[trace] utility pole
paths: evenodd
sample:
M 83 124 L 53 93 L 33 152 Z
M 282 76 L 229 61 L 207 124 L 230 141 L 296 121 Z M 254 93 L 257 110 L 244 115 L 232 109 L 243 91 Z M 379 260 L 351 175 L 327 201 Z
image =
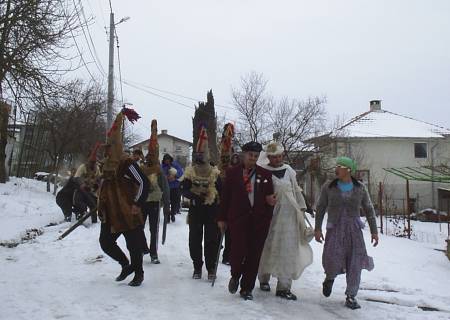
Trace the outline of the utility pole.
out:
M 112 126 L 113 118 L 113 113 L 114 91 L 114 39 L 115 31 L 114 14 L 112 11 L 110 14 L 109 44 L 109 57 L 108 80 L 108 84 L 107 107 L 107 131 Z

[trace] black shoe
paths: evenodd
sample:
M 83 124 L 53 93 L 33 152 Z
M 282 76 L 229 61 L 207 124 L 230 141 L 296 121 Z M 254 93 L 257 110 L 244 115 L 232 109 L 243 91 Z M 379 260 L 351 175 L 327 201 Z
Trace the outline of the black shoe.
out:
M 66 216 L 64 220 L 67 222 L 71 222 L 71 216 Z
M 171 218 L 171 222 L 175 222 L 175 215 L 172 215 Z
M 142 253 L 143 255 L 150 254 L 150 251 L 147 245 L 145 244 L 144 243 L 144 248 L 142 249 Z
M 271 288 L 269 283 L 260 283 L 260 288 L 261 290 L 266 292 L 270 292 Z
M 216 280 L 217 277 L 215 273 L 214 275 L 214 272 L 208 272 L 208 281 L 212 281 L 211 282 L 215 280 Z
M 122 267 L 122 270 L 120 274 L 115 280 L 116 281 L 121 281 L 125 280 L 128 276 L 134 272 L 133 267 L 131 265 L 127 265 L 127 266 Z
M 151 256 L 151 263 L 154 264 L 160 264 L 160 260 L 159 260 L 157 255 L 153 256 Z
M 237 278 L 231 277 L 230 281 L 229 282 L 228 289 L 231 294 L 235 294 L 237 292 L 239 285 L 239 279 Z
M 223 259 L 222 262 L 222 264 L 230 266 L 230 264 L 229 260 L 225 259 Z
M 323 283 L 323 294 L 325 297 L 329 297 L 330 296 L 332 292 L 332 288 L 334 283 L 334 280 L 328 280 L 326 279 Z
M 345 304 L 346 307 L 353 310 L 360 309 L 361 307 L 357 301 L 355 297 L 349 296 L 347 296 Z
M 144 279 L 144 273 L 142 272 L 136 272 L 134 277 L 132 281 L 128 284 L 129 286 L 136 287 L 141 285 Z
M 192 278 L 196 280 L 198 280 L 202 278 L 202 271 L 201 269 L 199 270 L 194 270 Z
M 241 298 L 242 298 L 247 301 L 248 300 L 253 300 L 253 296 L 251 292 L 247 291 L 241 291 L 240 294 Z
M 296 301 L 297 299 L 296 295 L 292 293 L 288 290 L 284 290 L 282 291 L 278 291 L 276 292 L 276 296 L 280 297 L 284 299 L 289 300 Z

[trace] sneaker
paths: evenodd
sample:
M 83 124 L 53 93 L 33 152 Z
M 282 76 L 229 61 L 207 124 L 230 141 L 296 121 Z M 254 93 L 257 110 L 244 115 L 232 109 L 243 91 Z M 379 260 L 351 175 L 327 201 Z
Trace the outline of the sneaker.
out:
M 284 299 L 289 300 L 296 301 L 297 299 L 296 295 L 292 293 L 288 290 L 284 290 L 282 291 L 278 291 L 276 292 L 276 296 L 280 297 Z
M 261 290 L 266 292 L 270 292 L 271 288 L 269 283 L 260 283 L 260 288 Z
M 241 298 L 245 300 L 245 301 L 249 300 L 253 300 L 253 297 L 252 292 L 248 291 L 241 291 L 240 294 Z
M 228 289 L 231 294 L 235 294 L 237 292 L 239 285 L 239 279 L 232 276 L 229 282 Z
M 355 297 L 349 296 L 347 296 L 345 304 L 346 307 L 353 310 L 360 309 L 361 307 L 357 301 Z
M 327 280 L 327 278 L 323 283 L 323 294 L 325 297 L 329 297 L 330 296 L 332 292 L 332 288 L 334 283 L 334 280 L 332 279 Z
M 136 272 L 134 277 L 132 281 L 128 284 L 129 286 L 136 287 L 141 285 L 144 279 L 144 273 L 142 272 Z
M 198 280 L 202 278 L 202 270 L 194 270 L 192 278 L 196 280 Z
M 127 265 L 127 266 L 122 267 L 122 270 L 119 276 L 118 277 L 114 280 L 119 282 L 125 280 L 128 276 L 134 272 L 133 267 L 131 265 Z
M 159 260 L 157 255 L 155 256 L 151 256 L 151 263 L 154 264 L 160 264 L 160 260 Z

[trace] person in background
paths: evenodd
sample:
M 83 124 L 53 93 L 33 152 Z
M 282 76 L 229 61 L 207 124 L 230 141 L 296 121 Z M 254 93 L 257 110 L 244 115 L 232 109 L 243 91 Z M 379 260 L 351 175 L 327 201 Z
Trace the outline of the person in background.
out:
M 180 213 L 181 200 L 180 183 L 179 179 L 183 176 L 183 170 L 178 162 L 174 161 L 173 157 L 169 154 L 164 154 L 162 162 L 162 169 L 169 183 L 170 191 L 170 216 L 172 222 L 175 222 L 175 215 Z
M 379 240 L 375 212 L 368 191 L 364 185 L 353 177 L 356 171 L 356 162 L 349 157 L 338 157 L 336 163 L 336 179 L 323 185 L 316 208 L 315 227 L 315 240 L 320 243 L 325 240 L 323 254 L 322 263 L 326 276 L 323 286 L 323 294 L 326 298 L 331 295 L 333 284 L 337 275 L 346 273 L 347 287 L 345 293 L 347 297 L 345 304 L 349 309 L 356 309 L 361 308 L 356 299 L 361 279 L 361 273 L 363 269 L 371 271 L 374 267 L 373 259 L 367 253 L 362 231 L 364 224 L 361 220 L 360 215 L 361 208 L 365 213 L 370 229 L 372 243 L 377 246 Z M 322 232 L 322 225 L 326 211 L 328 215 L 325 239 Z
M 131 158 L 139 165 L 141 161 L 145 160 L 144 159 L 144 156 L 142 150 L 140 149 L 136 149 L 132 151 Z

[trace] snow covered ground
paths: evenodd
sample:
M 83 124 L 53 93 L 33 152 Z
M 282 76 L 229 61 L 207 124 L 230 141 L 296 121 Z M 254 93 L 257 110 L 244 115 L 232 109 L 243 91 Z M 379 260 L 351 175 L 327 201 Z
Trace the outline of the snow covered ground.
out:
M 251 319 L 450 319 L 450 263 L 444 255 L 423 243 L 391 237 L 382 236 L 379 247 L 368 247 L 369 253 L 374 257 L 376 266 L 375 271 L 363 273 L 362 289 L 358 295 L 363 308 L 354 312 L 343 307 L 345 277 L 339 277 L 335 284 L 333 295 L 325 299 L 321 294 L 321 285 L 323 278 L 321 259 L 322 245 L 313 242 L 315 261 L 305 272 L 301 279 L 294 283 L 293 290 L 299 297 L 297 302 L 284 301 L 275 297 L 273 293 L 264 293 L 255 288 L 255 301 L 243 301 L 236 295 L 230 295 L 227 291 L 230 267 L 219 265 L 218 279 L 214 288 L 205 280 L 191 280 L 192 266 L 188 251 L 188 232 L 184 214 L 175 223 L 168 226 L 168 236 L 166 245 L 160 248 L 161 265 L 151 265 L 147 255 L 144 262 L 145 280 L 140 288 L 132 288 L 123 283 L 116 283 L 113 279 L 119 272 L 119 266 L 108 257 L 96 258 L 103 255 L 98 243 L 99 225 L 88 225 L 79 228 L 61 242 L 56 240 L 61 231 L 69 227 L 68 222 L 44 228 L 44 234 L 36 239 L 13 248 L 0 247 L 0 319 L 14 320 L 21 319 Z M 54 198 L 45 193 L 45 184 L 42 189 L 35 181 L 22 181 L 15 187 L 16 180 L 1 188 L 0 234 L 2 239 L 10 240 L 30 227 L 43 227 L 49 222 L 61 220 L 62 215 L 54 203 Z M 417 306 L 437 308 L 442 311 L 423 311 Z M 9 219 L 5 209 L 18 211 Z M 373 302 L 366 300 L 381 300 L 387 303 Z M 124 248 L 124 240 L 120 238 L 120 245 Z M 370 236 L 366 233 L 367 242 Z

